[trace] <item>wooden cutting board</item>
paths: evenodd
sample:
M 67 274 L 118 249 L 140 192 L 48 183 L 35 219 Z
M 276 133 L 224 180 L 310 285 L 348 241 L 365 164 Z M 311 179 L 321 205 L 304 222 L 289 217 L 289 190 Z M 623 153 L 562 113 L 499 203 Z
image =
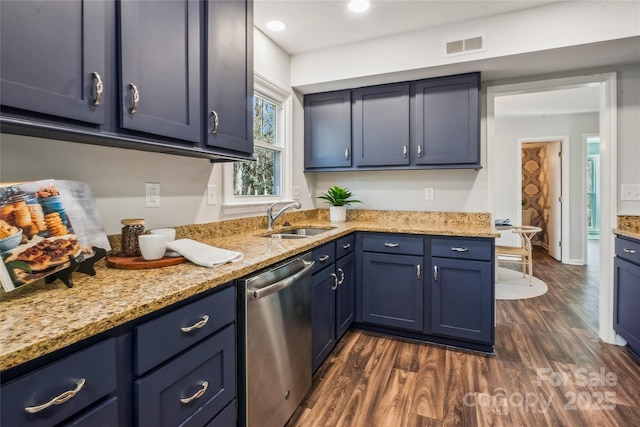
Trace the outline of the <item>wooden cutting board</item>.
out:
M 107 266 L 112 268 L 133 270 L 142 269 L 148 269 L 165 267 L 180 264 L 186 261 L 186 257 L 165 257 L 161 259 L 148 261 L 141 257 L 128 257 L 113 255 L 111 255 L 106 257 Z

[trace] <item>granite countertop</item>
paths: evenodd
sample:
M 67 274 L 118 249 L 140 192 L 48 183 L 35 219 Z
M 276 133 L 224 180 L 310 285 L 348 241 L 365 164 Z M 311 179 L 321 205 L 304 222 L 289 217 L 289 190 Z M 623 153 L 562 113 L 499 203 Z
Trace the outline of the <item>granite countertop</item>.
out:
M 615 234 L 640 240 L 640 216 L 619 215 L 617 219 L 617 228 L 613 230 Z
M 180 301 L 236 279 L 355 231 L 383 232 L 493 238 L 501 236 L 492 226 L 490 214 L 381 211 L 350 211 L 348 221 L 340 224 L 329 223 L 327 209 L 287 213 L 276 223 L 283 224 L 286 220 L 296 226 L 319 227 L 333 227 L 329 231 L 309 238 L 284 240 L 263 237 L 267 233 L 265 216 L 181 227 L 177 227 L 177 239 L 186 237 L 219 247 L 241 252 L 245 255 L 243 261 L 207 268 L 188 263 L 158 269 L 138 270 L 121 270 L 108 268 L 102 259 L 96 266 L 97 274 L 93 277 L 77 274 L 73 275 L 74 287 L 69 289 L 59 281 L 49 284 L 40 281 L 0 296 L 0 372 L 11 368 L 131 321 Z M 118 247 L 120 236 L 111 236 L 113 247 Z

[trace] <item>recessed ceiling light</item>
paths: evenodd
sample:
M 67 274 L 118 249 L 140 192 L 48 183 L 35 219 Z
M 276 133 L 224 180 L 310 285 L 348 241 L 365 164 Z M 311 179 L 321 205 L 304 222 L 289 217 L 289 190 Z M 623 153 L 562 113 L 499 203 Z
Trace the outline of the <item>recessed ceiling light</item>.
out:
M 284 22 L 277 20 L 273 20 L 266 23 L 267 28 L 272 31 L 283 31 L 287 26 Z
M 351 11 L 356 12 L 362 12 L 368 9 L 371 3 L 367 0 L 352 0 L 349 4 L 348 6 Z

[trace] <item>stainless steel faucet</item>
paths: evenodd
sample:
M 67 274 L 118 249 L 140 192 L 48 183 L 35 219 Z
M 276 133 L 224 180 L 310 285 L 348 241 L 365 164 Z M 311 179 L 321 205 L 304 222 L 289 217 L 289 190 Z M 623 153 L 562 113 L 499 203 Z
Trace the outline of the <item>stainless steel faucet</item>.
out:
M 289 204 L 280 209 L 274 216 L 272 212 L 274 207 L 281 202 L 276 202 L 269 206 L 267 213 L 268 219 L 268 231 L 273 231 L 273 226 L 278 217 L 282 215 L 287 209 L 293 208 L 300 209 L 302 205 L 298 202 L 294 202 Z

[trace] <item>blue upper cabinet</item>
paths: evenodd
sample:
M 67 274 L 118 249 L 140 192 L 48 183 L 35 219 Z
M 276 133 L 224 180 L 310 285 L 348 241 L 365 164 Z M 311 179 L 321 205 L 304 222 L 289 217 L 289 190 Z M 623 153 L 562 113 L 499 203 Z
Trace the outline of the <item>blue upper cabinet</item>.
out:
M 304 128 L 305 136 L 304 155 L 305 169 L 326 168 L 347 168 L 351 166 L 352 153 L 351 140 L 351 90 L 332 92 L 308 95 L 304 97 Z
M 206 75 L 207 82 L 206 145 L 250 154 L 253 152 L 253 17 L 253 1 L 235 1 L 211 0 L 207 2 Z
M 201 99 L 201 61 L 200 42 L 201 32 L 200 5 L 197 0 L 169 0 L 165 1 L 124 1 L 120 3 L 120 41 L 121 59 L 120 66 L 121 124 L 123 128 L 186 141 L 197 142 L 201 140 L 202 112 Z
M 412 157 L 417 165 L 421 165 L 445 168 L 449 167 L 472 168 L 480 168 L 479 115 L 479 94 L 480 73 L 473 73 L 463 75 L 431 79 L 415 83 L 415 102 L 413 112 L 413 134 Z
M 104 123 L 106 98 L 103 87 L 114 83 L 105 66 L 105 16 L 104 3 L 100 1 L 2 1 L 0 3 L 1 24 L 0 29 L 0 56 L 1 102 L 3 106 L 99 125 Z
M 354 166 L 360 167 L 409 166 L 409 83 L 387 85 L 361 88 L 354 90 L 354 99 L 352 125 L 354 152 Z

